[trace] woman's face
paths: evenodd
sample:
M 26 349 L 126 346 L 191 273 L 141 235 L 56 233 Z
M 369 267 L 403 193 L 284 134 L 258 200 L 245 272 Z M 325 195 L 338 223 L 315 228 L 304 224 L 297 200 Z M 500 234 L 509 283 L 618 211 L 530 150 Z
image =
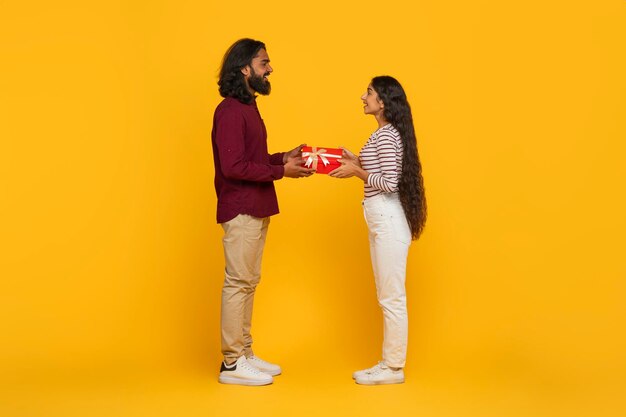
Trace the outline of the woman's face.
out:
M 377 115 L 382 114 L 384 108 L 384 104 L 370 83 L 367 88 L 367 91 L 360 97 L 364 104 L 364 113 L 367 114 Z

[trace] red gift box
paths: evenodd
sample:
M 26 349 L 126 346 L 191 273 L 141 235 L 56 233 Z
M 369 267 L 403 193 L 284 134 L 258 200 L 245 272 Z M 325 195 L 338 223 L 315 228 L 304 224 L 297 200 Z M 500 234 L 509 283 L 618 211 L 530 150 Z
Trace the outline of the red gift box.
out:
M 337 160 L 342 157 L 342 150 L 337 148 L 327 148 L 306 146 L 302 148 L 302 157 L 304 161 L 303 166 L 316 169 L 316 173 L 327 174 L 342 165 Z

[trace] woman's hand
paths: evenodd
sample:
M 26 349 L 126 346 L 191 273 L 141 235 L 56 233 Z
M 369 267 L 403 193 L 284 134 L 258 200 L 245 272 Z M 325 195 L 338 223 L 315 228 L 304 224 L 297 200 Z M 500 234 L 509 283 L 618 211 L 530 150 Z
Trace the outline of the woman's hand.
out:
M 366 182 L 370 173 L 362 169 L 358 160 L 358 159 L 353 160 L 349 159 L 342 158 L 337 160 L 342 164 L 339 168 L 334 170 L 329 173 L 330 176 L 336 178 L 349 178 L 355 176 Z
M 367 183 L 367 177 L 369 176 L 369 172 L 365 171 L 361 166 L 361 162 L 357 156 L 342 146 L 338 147 L 343 151 L 341 158 L 337 160 L 341 165 L 339 168 L 335 169 L 328 173 L 331 177 L 338 178 L 343 178 L 358 177 Z
M 353 153 L 349 150 L 343 147 L 339 148 L 342 149 L 342 158 L 346 160 L 350 160 L 355 162 L 360 168 L 361 166 L 360 161 L 358 156 Z
M 329 175 L 336 178 L 349 178 L 356 175 L 358 167 L 352 160 L 342 158 L 337 160 L 340 164 L 341 162 L 341 166 L 330 172 Z
M 362 168 L 358 157 L 347 149 L 342 147 L 339 147 L 343 150 L 342 154 L 342 158 L 337 161 L 341 163 L 340 167 L 334 170 L 329 173 L 330 176 L 336 178 L 349 178 L 355 176 L 366 182 L 368 178 L 369 173 Z

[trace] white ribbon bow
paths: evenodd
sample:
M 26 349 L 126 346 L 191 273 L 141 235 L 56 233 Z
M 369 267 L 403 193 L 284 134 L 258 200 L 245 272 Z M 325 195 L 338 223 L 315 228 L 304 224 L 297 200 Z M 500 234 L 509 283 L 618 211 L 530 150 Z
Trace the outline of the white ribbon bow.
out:
M 309 169 L 312 165 L 314 169 L 317 169 L 319 159 L 321 159 L 324 166 L 330 165 L 330 161 L 326 158 L 341 158 L 341 155 L 338 155 L 327 153 L 326 154 L 327 150 L 322 148 L 318 150 L 317 147 L 312 147 L 312 150 L 309 152 L 302 152 L 302 156 L 307 158 L 305 165 Z

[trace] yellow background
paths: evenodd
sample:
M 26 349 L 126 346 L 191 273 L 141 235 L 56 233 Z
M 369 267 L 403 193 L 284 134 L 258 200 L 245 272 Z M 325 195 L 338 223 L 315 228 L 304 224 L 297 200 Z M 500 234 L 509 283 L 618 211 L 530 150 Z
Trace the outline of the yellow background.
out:
M 135 1 L 5 1 L 0 2 L 0 415 L 25 416 L 401 415 L 444 416 L 624 416 L 626 384 L 626 267 L 624 263 L 626 151 L 626 3 L 622 0 L 576 1 L 321 1 L 307 5 L 295 2 Z M 241 36 L 264 40 L 274 67 L 272 95 L 258 99 L 267 126 L 271 151 L 288 150 L 300 143 L 358 149 L 376 127 L 373 118 L 364 116 L 359 97 L 373 75 L 390 74 L 402 81 L 413 109 L 429 205 L 429 218 L 423 238 L 410 249 L 407 285 L 411 325 L 405 385 L 358 388 L 349 377 L 353 370 L 373 365 L 379 358 L 382 333 L 360 203 L 362 187 L 358 180 L 335 180 L 325 176 L 276 182 L 282 214 L 272 218 L 254 317 L 255 352 L 285 368 L 272 387 L 250 388 L 219 385 L 219 307 L 223 265 L 220 228 L 216 223 L 210 134 L 213 110 L 219 101 L 216 78 L 224 50 Z

